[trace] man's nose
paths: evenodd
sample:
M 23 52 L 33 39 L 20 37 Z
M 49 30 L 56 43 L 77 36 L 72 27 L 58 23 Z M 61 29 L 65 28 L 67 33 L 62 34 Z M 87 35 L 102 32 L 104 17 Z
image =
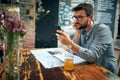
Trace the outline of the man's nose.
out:
M 80 21 L 76 18 L 74 21 L 75 21 L 75 23 Z

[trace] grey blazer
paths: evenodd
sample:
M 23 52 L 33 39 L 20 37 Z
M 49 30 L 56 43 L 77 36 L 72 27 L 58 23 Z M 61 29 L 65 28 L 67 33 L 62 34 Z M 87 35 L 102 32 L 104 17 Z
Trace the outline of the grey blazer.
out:
M 114 51 L 114 46 L 112 36 L 111 30 L 106 25 L 102 24 L 94 24 L 93 28 L 88 32 L 88 35 L 86 39 L 85 40 L 85 36 L 84 38 L 85 34 L 84 30 L 81 31 L 81 35 L 79 40 L 78 43 L 80 46 L 79 53 L 77 55 L 89 62 L 93 63 L 97 63 L 101 65 L 107 69 L 111 71 L 116 74 L 117 74 L 118 69 L 117 66 L 117 62 Z

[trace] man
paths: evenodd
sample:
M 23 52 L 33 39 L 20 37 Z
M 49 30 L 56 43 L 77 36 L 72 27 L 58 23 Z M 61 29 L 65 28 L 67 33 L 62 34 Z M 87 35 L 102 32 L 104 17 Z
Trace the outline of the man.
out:
M 89 62 L 93 63 L 97 63 L 103 66 L 114 73 L 118 74 L 117 73 L 117 63 L 114 51 L 113 41 L 112 36 L 112 34 L 110 30 L 106 25 L 102 24 L 95 24 L 93 20 L 93 9 L 92 5 L 91 5 L 87 3 L 83 3 L 73 8 L 74 14 L 73 18 L 74 20 L 73 27 L 76 31 L 73 40 L 71 40 L 69 35 L 63 31 L 61 30 L 57 30 L 57 34 L 56 35 L 58 39 L 62 43 L 66 45 L 77 55 Z

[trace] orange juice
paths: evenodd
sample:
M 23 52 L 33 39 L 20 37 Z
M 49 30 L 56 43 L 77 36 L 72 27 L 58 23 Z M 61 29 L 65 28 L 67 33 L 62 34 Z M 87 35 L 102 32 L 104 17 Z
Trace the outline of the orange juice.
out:
M 67 70 L 72 70 L 73 68 L 73 59 L 65 59 L 64 65 L 64 69 Z

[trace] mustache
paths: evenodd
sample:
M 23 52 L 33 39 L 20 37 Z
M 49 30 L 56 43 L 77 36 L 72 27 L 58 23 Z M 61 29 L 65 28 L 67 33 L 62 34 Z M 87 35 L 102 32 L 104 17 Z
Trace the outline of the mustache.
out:
M 87 28 L 87 25 L 89 24 L 83 25 L 79 24 L 81 23 L 77 22 L 74 24 L 78 24 L 81 25 L 78 29 L 80 30 L 83 29 Z
M 81 24 L 78 22 L 74 23 L 77 24 Z

